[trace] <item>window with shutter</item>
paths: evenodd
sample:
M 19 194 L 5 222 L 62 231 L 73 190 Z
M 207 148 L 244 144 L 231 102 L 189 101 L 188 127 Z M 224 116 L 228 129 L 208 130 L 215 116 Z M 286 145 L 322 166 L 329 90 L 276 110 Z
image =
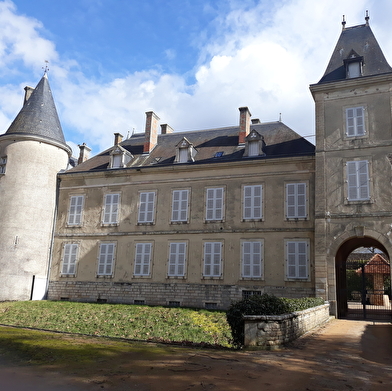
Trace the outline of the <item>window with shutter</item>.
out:
M 262 241 L 242 241 L 242 278 L 262 278 Z
M 224 202 L 223 198 L 224 194 L 224 188 L 207 188 L 206 191 L 206 221 L 219 221 L 223 220 L 223 210 Z
M 119 168 L 123 167 L 123 154 L 116 154 L 112 156 L 112 168 Z
M 173 190 L 172 195 L 172 215 L 171 222 L 188 222 L 188 208 L 189 190 L 185 189 L 186 190 Z
M 0 174 L 5 174 L 6 170 L 7 158 L 8 157 L 4 156 L 0 158 Z
M 203 277 L 221 277 L 221 273 L 222 251 L 222 242 L 204 242 L 204 260 Z
M 68 216 L 68 225 L 81 225 L 82 218 L 82 214 L 84 202 L 84 197 L 83 195 L 80 195 L 76 196 L 71 196 L 70 200 L 70 204 Z
M 364 114 L 365 112 L 364 107 L 360 106 L 361 107 L 346 108 L 346 133 L 347 137 L 352 137 L 361 136 L 365 135 L 365 118 Z
M 255 185 L 253 186 L 244 186 L 243 191 L 243 220 L 258 220 L 262 219 L 262 185 Z
M 259 141 L 257 140 L 253 140 L 255 141 L 249 141 L 248 146 L 248 155 L 249 157 L 254 156 L 259 156 Z
M 63 260 L 62 264 L 61 273 L 63 275 L 75 275 L 76 273 L 76 266 L 78 251 L 78 244 L 72 243 L 67 243 L 64 245 L 63 256 Z
M 180 242 L 178 243 L 170 243 L 169 249 L 169 253 L 168 276 L 170 277 L 183 277 L 185 274 L 186 256 L 187 242 Z
M 103 224 L 116 224 L 118 223 L 118 219 L 119 205 L 120 195 L 118 194 L 106 194 L 105 197 L 104 202 L 105 202 L 104 206 L 103 219 Z
M 303 219 L 307 217 L 307 194 L 306 183 L 290 183 L 286 185 L 286 219 L 299 218 Z
M 309 277 L 308 267 L 309 261 L 309 244 L 307 240 L 286 240 L 286 277 L 289 279 L 308 279 Z
M 184 163 L 188 162 L 188 148 L 180 148 L 179 151 L 179 163 Z
M 357 201 L 368 200 L 370 199 L 369 182 L 369 177 L 368 160 L 363 160 L 361 161 L 351 161 L 347 162 L 347 184 L 348 182 L 347 196 L 349 201 Z
M 149 276 L 150 274 L 151 255 L 152 245 L 151 243 L 137 243 L 135 253 L 134 276 Z
M 100 246 L 98 264 L 98 270 L 97 275 L 100 276 L 112 276 L 113 274 L 114 260 L 116 244 L 114 243 L 101 243 Z
M 154 222 L 155 200 L 155 192 L 142 192 L 139 196 L 139 205 L 138 222 L 141 223 L 152 223 Z

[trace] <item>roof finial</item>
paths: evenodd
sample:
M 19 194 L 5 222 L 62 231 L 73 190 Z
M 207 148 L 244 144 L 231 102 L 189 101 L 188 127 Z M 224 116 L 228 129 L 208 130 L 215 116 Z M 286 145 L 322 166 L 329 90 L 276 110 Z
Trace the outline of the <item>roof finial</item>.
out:
M 49 65 L 49 61 L 45 60 L 45 67 L 42 67 L 43 70 L 44 68 L 44 75 L 46 75 L 49 70 L 48 63 Z
M 282 120 L 282 115 L 283 114 L 279 113 L 279 122 L 283 121 Z
M 346 22 L 345 19 L 345 15 L 343 15 L 342 25 L 342 29 L 345 29 Z
M 370 16 L 369 18 L 368 10 L 366 10 L 366 17 L 365 15 L 366 26 L 369 26 L 369 22 Z

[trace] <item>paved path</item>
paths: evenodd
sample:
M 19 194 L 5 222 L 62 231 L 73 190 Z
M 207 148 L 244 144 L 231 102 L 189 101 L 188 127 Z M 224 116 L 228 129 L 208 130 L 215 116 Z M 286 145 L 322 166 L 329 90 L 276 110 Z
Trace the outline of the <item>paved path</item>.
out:
M 168 348 L 168 355 L 156 357 L 145 355 L 128 356 L 97 363 L 97 371 L 88 371 L 72 374 L 63 369 L 57 372 L 51 368 L 46 372 L 41 368 L 9 365 L 0 358 L 0 391 L 97 391 L 101 390 L 120 391 L 126 390 L 143 391 L 180 391 L 188 390 L 243 391 L 248 390 L 277 391 L 338 391 L 342 390 L 365 391 L 392 391 L 392 324 L 342 320 L 334 320 L 315 333 L 299 339 L 289 348 L 274 352 L 256 351 L 234 352 L 194 349 Z

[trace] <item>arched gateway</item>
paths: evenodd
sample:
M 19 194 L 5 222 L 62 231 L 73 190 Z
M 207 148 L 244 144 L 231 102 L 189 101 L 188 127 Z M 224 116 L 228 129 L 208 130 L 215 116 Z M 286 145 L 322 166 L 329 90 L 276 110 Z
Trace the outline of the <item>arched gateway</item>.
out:
M 384 245 L 372 237 L 365 236 L 363 237 L 356 237 L 346 240 L 339 248 L 335 257 L 336 285 L 337 311 L 337 317 L 342 318 L 373 319 L 386 319 L 390 320 L 392 317 L 391 302 L 391 277 L 389 261 L 389 255 Z M 350 254 L 355 250 L 362 247 L 367 248 L 375 248 L 384 254 L 388 259 L 384 259 L 379 253 L 369 254 L 365 257 L 349 258 Z

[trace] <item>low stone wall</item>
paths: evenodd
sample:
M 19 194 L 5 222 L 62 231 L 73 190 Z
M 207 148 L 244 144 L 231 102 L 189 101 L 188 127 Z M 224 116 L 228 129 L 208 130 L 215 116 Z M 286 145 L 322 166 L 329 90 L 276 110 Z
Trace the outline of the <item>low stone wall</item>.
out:
M 325 323 L 329 320 L 329 304 L 326 304 L 301 311 L 283 315 L 248 315 L 244 316 L 245 328 L 245 347 L 255 347 L 263 349 L 273 349 L 292 341 L 311 330 Z

